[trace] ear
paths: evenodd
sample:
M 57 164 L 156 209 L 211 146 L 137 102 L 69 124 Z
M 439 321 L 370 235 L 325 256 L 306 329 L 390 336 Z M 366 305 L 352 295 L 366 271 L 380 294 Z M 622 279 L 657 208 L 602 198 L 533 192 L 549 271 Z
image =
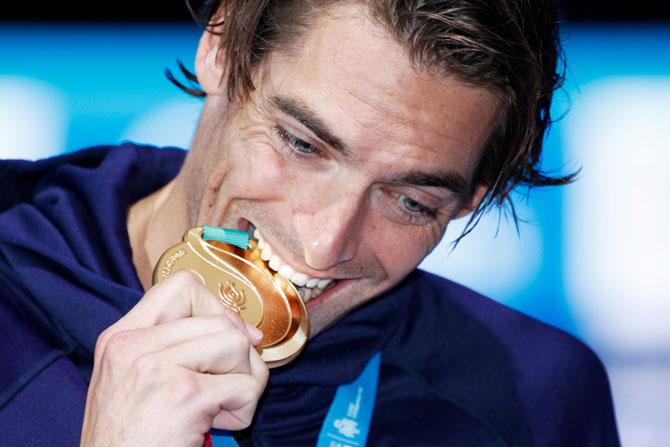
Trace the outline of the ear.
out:
M 223 78 L 225 70 L 224 68 L 223 53 L 219 53 L 219 42 L 222 36 L 214 33 L 220 31 L 218 26 L 213 32 L 205 30 L 200 39 L 196 55 L 195 66 L 197 79 L 201 87 L 207 95 L 214 95 L 223 93 L 226 89 L 225 79 Z
M 482 184 L 477 185 L 470 199 L 455 215 L 452 220 L 460 218 L 468 215 L 474 211 L 480 204 L 484 198 L 488 190 L 488 185 L 482 183 Z

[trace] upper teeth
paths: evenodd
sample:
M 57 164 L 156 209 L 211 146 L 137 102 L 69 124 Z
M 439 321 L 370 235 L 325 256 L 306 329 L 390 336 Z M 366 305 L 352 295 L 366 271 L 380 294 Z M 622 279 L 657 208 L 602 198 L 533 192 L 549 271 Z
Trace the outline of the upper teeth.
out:
M 292 267 L 287 264 L 276 254 L 272 250 L 269 244 L 263 239 L 262 235 L 258 229 L 254 229 L 253 236 L 258 242 L 258 246 L 261 251 L 261 258 L 268 262 L 270 268 L 283 276 L 297 286 L 312 289 L 316 288 L 324 289 L 333 279 L 326 279 L 314 278 L 304 273 L 295 271 Z M 313 294 L 309 292 L 308 296 Z

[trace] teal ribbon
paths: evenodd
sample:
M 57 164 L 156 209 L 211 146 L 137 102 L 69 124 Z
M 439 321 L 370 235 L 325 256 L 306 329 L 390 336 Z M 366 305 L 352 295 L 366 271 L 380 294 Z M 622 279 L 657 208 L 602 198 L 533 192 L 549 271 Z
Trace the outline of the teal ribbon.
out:
M 249 249 L 249 236 L 246 231 L 210 226 L 203 226 L 203 231 L 202 238 L 206 240 L 212 240 L 229 244 L 245 249 Z

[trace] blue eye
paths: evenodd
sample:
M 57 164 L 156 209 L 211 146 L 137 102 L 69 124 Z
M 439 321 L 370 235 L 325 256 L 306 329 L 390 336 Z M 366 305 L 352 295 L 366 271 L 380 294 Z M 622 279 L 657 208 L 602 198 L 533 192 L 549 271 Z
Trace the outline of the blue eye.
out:
M 313 153 L 315 153 L 317 150 L 314 146 L 296 137 L 293 142 L 293 146 L 297 152 L 308 154 Z
M 299 154 L 308 155 L 317 153 L 318 149 L 313 145 L 303 140 L 288 132 L 284 129 L 278 126 L 276 129 L 277 132 L 282 141 L 290 147 L 290 149 Z
M 436 209 L 428 207 L 413 199 L 405 195 L 400 195 L 399 200 L 403 207 L 406 211 L 412 214 L 418 214 L 423 215 L 429 217 L 435 217 L 437 213 Z
M 408 211 L 416 213 L 422 212 L 424 207 L 421 204 L 414 200 L 406 196 L 402 196 L 401 195 L 400 200 L 403 205 Z

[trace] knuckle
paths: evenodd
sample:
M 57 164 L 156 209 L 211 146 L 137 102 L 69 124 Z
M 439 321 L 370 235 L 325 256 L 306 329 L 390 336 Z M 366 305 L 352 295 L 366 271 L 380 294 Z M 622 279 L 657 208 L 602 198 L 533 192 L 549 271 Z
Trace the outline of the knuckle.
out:
M 115 331 L 113 325 L 100 333 L 96 341 L 95 350 L 101 353 L 105 350 L 106 345 L 107 345 L 110 338 L 114 335 Z
M 100 353 L 104 352 L 108 345 L 111 338 L 115 336 L 121 332 L 116 326 L 117 325 L 113 325 L 102 331 L 98 337 L 95 343 L 95 350 L 100 352 Z
M 159 360 L 156 356 L 151 353 L 143 354 L 137 357 L 132 363 L 132 368 L 139 378 L 157 378 L 162 371 L 161 364 Z
M 105 337 L 103 348 L 103 358 L 108 360 L 115 361 L 126 356 L 133 343 L 133 338 L 130 332 L 126 331 L 122 331 L 120 332 L 116 332 L 106 336 Z
M 179 374 L 176 379 L 176 383 L 171 385 L 171 391 L 179 403 L 187 402 L 199 395 L 202 391 L 200 382 L 195 374 Z

